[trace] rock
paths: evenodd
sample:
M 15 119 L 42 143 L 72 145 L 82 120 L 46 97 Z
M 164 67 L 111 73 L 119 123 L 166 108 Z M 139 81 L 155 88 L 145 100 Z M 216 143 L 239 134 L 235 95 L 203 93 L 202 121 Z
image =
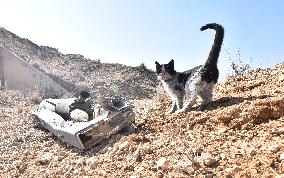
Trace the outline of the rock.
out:
M 241 168 L 239 166 L 235 165 L 231 168 L 227 168 L 226 167 L 225 172 L 231 175 L 235 175 L 236 173 L 241 171 Z
M 191 166 L 193 165 L 192 161 L 188 160 L 182 160 L 178 162 L 177 165 L 179 168 L 186 169 Z
M 134 152 L 136 150 L 136 146 L 132 144 L 130 145 L 128 150 L 130 151 L 128 152 Z
M 204 163 L 204 165 L 209 166 L 211 166 L 216 163 L 217 160 L 214 158 L 213 158 L 211 154 L 207 153 L 202 153 L 201 156 L 201 158 Z
M 97 160 L 95 159 L 91 161 L 89 165 L 92 169 L 95 169 L 100 162 Z
M 138 173 L 144 171 L 144 167 L 140 166 L 142 167 L 136 167 L 135 166 L 134 171 Z
M 119 143 L 116 143 L 113 148 L 112 152 L 117 152 L 115 151 L 119 150 Z
M 64 156 L 57 156 L 57 160 L 60 162 L 66 157 Z
M 257 154 L 255 153 L 257 153 L 255 149 L 251 149 L 247 152 L 251 155 L 249 156 L 253 156 Z
M 149 136 L 150 140 L 152 141 L 157 139 L 157 135 L 154 133 L 150 133 Z
M 207 166 L 211 166 L 216 163 L 216 159 L 212 158 L 208 158 L 204 159 L 204 164 Z
M 120 150 L 123 150 L 129 147 L 130 143 L 127 141 L 123 142 L 123 143 L 118 145 L 118 149 Z
M 17 168 L 20 173 L 23 173 L 27 167 L 27 165 L 24 161 L 20 160 L 17 160 L 13 162 L 13 165 Z
M 165 157 L 161 157 L 157 162 L 156 160 L 157 167 L 158 169 L 167 170 L 168 168 L 169 162 Z
M 63 160 L 66 156 L 66 152 L 62 151 L 60 151 L 60 153 L 59 151 L 57 155 L 58 155 L 56 158 L 59 162 Z
M 88 158 L 86 162 L 90 167 L 90 168 L 95 169 L 96 169 L 97 165 L 101 163 L 96 157 L 90 157 L 92 158 Z
M 278 166 L 278 170 L 281 172 L 284 172 L 284 161 L 282 161 Z
M 64 151 L 60 151 L 58 154 L 58 156 L 66 156 L 66 153 Z
M 141 162 L 142 161 L 142 157 L 141 154 L 140 149 L 137 149 L 134 154 L 133 157 L 136 162 Z
M 88 120 L 88 114 L 84 111 L 77 109 L 73 110 L 70 114 L 70 116 L 74 122 L 87 122 Z
M 235 178 L 230 174 L 228 173 L 223 176 L 226 178 Z
M 280 161 L 284 161 L 284 152 L 279 155 L 279 159 Z
M 25 150 L 23 153 L 24 156 L 26 156 L 30 154 L 30 151 L 29 150 Z
M 150 144 L 145 144 L 142 148 L 142 152 L 145 154 L 149 154 L 153 152 L 152 148 L 151 148 Z
M 45 136 L 49 137 L 53 137 L 53 133 L 50 132 Z
M 279 77 L 278 81 L 280 82 L 284 81 L 284 75 L 283 75 Z
M 226 160 L 227 158 L 225 154 L 223 152 L 222 154 L 221 152 L 220 157 L 222 160 Z
M 206 174 L 205 173 L 204 178 L 213 178 L 215 176 L 213 174 L 209 173 L 210 174 Z
M 268 151 L 270 151 L 274 153 L 276 153 L 280 150 L 280 146 L 278 145 L 272 145 L 274 146 L 270 146 L 266 149 L 268 149 Z
M 52 154 L 51 153 L 47 153 L 43 155 L 36 161 L 42 165 L 48 164 L 50 161 L 52 157 Z
M 45 143 L 44 146 L 47 147 L 51 147 L 53 145 L 53 141 L 49 141 Z

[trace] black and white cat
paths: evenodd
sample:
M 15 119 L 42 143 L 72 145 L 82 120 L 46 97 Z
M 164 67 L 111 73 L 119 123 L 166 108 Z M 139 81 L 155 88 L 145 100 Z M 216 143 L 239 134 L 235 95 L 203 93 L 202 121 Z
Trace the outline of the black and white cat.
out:
M 172 102 L 172 107 L 166 114 L 174 113 L 178 113 L 187 111 L 194 103 L 198 94 L 202 98 L 202 102 L 199 110 L 203 111 L 211 103 L 212 99 L 213 86 L 216 84 L 219 76 L 219 72 L 217 67 L 217 63 L 223 40 L 224 36 L 224 29 L 221 25 L 214 23 L 210 23 L 201 27 L 200 30 L 203 31 L 207 29 L 214 29 L 216 32 L 213 46 L 212 47 L 208 58 L 204 65 L 201 65 L 187 71 L 181 73 L 175 71 L 174 66 L 174 62 L 173 58 L 168 64 L 159 64 L 156 60 L 156 71 L 158 78 L 162 83 L 163 87 L 168 94 L 171 98 Z

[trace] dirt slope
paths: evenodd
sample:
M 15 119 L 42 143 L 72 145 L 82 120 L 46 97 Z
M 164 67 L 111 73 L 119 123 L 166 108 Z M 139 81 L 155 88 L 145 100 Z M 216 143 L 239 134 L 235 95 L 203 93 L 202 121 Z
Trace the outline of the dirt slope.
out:
M 131 67 L 120 64 L 114 64 L 102 63 L 98 60 L 94 60 L 86 59 L 83 55 L 77 54 L 63 54 L 54 48 L 45 46 L 40 46 L 27 39 L 19 37 L 13 33 L 3 28 L 0 28 L 0 44 L 9 49 L 29 63 L 39 69 L 44 73 L 51 77 L 52 79 L 70 92 L 67 96 L 71 95 L 75 95 L 79 93 L 79 91 L 84 89 L 90 91 L 94 96 L 99 93 L 103 94 L 107 93 L 111 93 L 119 95 L 128 99 L 135 99 L 150 98 L 155 95 L 155 90 L 152 89 L 157 85 L 157 81 L 153 71 L 149 70 L 143 65 L 135 67 Z
M 194 110 L 185 114 L 165 116 L 164 112 L 169 108 L 169 101 L 162 91 L 152 99 L 139 100 L 135 101 L 137 117 L 136 124 L 138 128 L 136 133 L 120 133 L 85 152 L 82 152 L 71 146 L 67 145 L 51 135 L 33 127 L 29 113 L 35 109 L 35 103 L 39 99 L 35 96 L 25 97 L 15 91 L 1 91 L 0 103 L 1 107 L 1 136 L 0 149 L 1 153 L 0 170 L 2 177 L 12 176 L 31 177 L 72 177 L 77 176 L 128 177 L 132 176 L 143 177 L 147 176 L 158 177 L 252 177 L 275 177 L 284 173 L 284 163 L 283 159 L 284 147 L 284 131 L 283 127 L 284 117 L 284 77 L 284 63 L 271 69 L 256 70 L 243 77 L 230 78 L 224 84 L 216 86 L 214 101 L 207 111 L 201 112 Z
M 37 104 L 42 99 L 35 93 L 29 96 L 23 96 L 20 92 L 0 90 L 0 156 L 0 177 L 81 177 L 85 176 L 94 177 L 204 177 L 284 177 L 284 64 L 284 63 L 269 69 L 257 69 L 243 76 L 229 78 L 223 84 L 219 84 L 215 87 L 213 104 L 204 112 L 195 111 L 200 102 L 196 104 L 190 112 L 177 115 L 164 115 L 170 105 L 168 98 L 160 87 L 156 87 L 155 80 L 144 76 L 149 74 L 142 67 L 140 73 L 143 85 L 147 85 L 143 97 L 133 97 L 131 92 L 124 95 L 134 100 L 137 130 L 133 133 L 119 133 L 84 152 L 64 143 L 50 134 L 34 127 L 30 113 L 36 109 Z M 51 69 L 43 60 L 38 60 L 37 64 L 54 75 L 58 76 L 62 79 L 79 75 L 82 71 L 65 77 L 55 66 L 65 65 L 61 61 Z M 119 65 L 115 65 L 123 72 L 118 75 L 116 81 L 120 81 L 129 87 L 136 85 L 129 83 L 137 76 L 122 74 L 130 68 Z M 107 75 L 96 82 L 113 83 L 113 77 Z M 67 66 L 76 68 L 78 64 L 70 60 Z M 92 82 L 81 83 L 76 85 L 82 85 L 91 86 Z M 14 48 L 19 49 L 28 47 L 22 44 Z M 76 79 L 70 78 L 71 83 Z

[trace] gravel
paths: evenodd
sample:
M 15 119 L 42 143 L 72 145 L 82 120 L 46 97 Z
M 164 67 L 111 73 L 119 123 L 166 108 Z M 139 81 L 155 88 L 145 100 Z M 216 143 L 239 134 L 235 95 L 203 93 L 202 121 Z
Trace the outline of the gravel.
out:
M 256 69 L 243 76 L 231 77 L 215 86 L 213 102 L 204 113 L 196 110 L 200 104 L 199 99 L 190 112 L 173 115 L 164 115 L 170 106 L 170 100 L 152 78 L 152 73 L 142 68 L 133 68 L 131 74 L 127 73 L 128 69 L 121 65 L 109 64 L 112 68 L 107 69 L 108 63 L 98 71 L 105 74 L 99 77 L 96 85 L 103 85 L 107 87 L 115 81 L 125 83 L 121 86 L 138 88 L 140 83 L 144 92 L 132 89 L 128 93 L 126 87 L 123 95 L 132 100 L 136 111 L 135 132 L 121 132 L 84 151 L 78 149 L 63 142 L 48 132 L 35 127 L 30 113 L 37 109 L 37 104 L 31 95 L 24 95 L 18 91 L 0 90 L 0 177 L 130 177 L 134 178 L 147 177 L 268 177 L 284 177 L 284 171 L 284 134 L 283 130 L 284 114 L 284 63 L 268 69 Z M 45 60 L 39 61 L 38 53 L 34 54 L 29 50 L 35 47 L 28 41 L 17 39 L 1 29 L 0 37 L 17 53 L 36 63 L 46 71 L 80 85 L 92 86 L 96 75 L 90 71 L 98 68 L 97 63 L 89 65 L 81 55 L 63 55 L 53 48 L 41 47 L 36 48 L 44 51 Z M 16 48 L 24 44 L 30 44 L 28 48 Z M 75 69 L 81 73 L 68 74 Z M 85 79 L 83 83 L 78 82 L 79 78 Z M 113 69 L 123 72 L 112 73 Z M 79 67 L 75 61 L 82 62 Z M 132 84 L 132 79 L 137 82 Z M 91 91 L 96 93 L 96 88 Z

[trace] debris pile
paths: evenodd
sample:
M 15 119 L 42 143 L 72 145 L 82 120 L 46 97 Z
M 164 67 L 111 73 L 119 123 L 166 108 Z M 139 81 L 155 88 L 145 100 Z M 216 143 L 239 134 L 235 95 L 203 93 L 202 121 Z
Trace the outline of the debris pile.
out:
M 25 46 L 14 36 L 6 32 L 6 37 L 1 31 L 1 39 L 6 39 L 6 45 L 10 45 L 13 50 L 21 51 L 26 60 L 34 62 L 45 71 L 70 82 L 75 82 L 77 86 L 94 87 L 91 92 L 95 93 L 101 88 L 117 92 L 123 90 L 125 96 L 132 100 L 137 117 L 135 123 L 136 128 L 135 132 L 120 132 L 105 140 L 84 152 L 63 142 L 56 137 L 49 133 L 34 127 L 30 113 L 36 110 L 39 98 L 34 95 L 26 96 L 17 91 L 0 90 L 0 175 L 4 177 L 81 177 L 85 176 L 96 177 L 129 177 L 133 178 L 150 177 L 284 177 L 284 171 L 284 63 L 268 69 L 256 69 L 243 76 L 232 77 L 215 86 L 213 103 L 203 112 L 197 111 L 200 101 L 195 104 L 190 112 L 173 115 L 164 115 L 170 106 L 170 100 L 163 90 L 159 87 L 153 73 L 142 67 L 132 68 L 117 64 L 99 64 L 89 65 L 82 56 L 57 54 L 51 55 L 46 54 L 48 62 L 35 56 L 39 53 L 32 53 L 31 46 Z M 74 61 L 82 58 L 81 66 Z M 106 66 L 98 69 L 96 65 Z M 89 72 L 95 69 L 97 73 Z M 50 49 L 50 53 L 57 53 Z M 100 71 L 102 75 L 97 76 Z

